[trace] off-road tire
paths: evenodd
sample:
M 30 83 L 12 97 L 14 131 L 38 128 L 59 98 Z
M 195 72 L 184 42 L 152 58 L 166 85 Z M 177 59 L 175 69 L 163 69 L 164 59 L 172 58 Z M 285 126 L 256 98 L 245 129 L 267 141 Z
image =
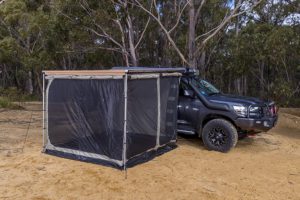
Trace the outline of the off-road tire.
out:
M 202 133 L 202 139 L 205 146 L 208 150 L 212 150 L 222 152 L 227 152 L 234 148 L 238 140 L 238 137 L 237 130 L 232 123 L 224 119 L 214 119 L 210 121 L 204 126 Z

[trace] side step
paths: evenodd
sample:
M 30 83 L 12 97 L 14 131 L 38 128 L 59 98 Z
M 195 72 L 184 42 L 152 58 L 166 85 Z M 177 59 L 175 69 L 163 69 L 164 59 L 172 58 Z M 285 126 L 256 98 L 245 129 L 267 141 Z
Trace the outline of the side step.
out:
M 194 129 L 191 127 L 187 125 L 183 125 L 181 124 L 179 125 L 178 126 L 177 131 L 178 133 L 182 133 L 188 135 L 195 135 L 196 133 L 195 129 Z

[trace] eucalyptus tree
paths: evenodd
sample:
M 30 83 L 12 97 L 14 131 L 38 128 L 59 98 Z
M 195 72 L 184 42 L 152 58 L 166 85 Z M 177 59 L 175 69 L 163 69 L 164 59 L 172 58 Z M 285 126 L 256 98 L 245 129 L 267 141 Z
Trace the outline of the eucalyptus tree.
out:
M 10 79 L 20 88 L 26 87 L 29 93 L 38 93 L 42 90 L 42 85 L 39 77 L 41 72 L 42 66 L 47 63 L 49 57 L 45 51 L 48 26 L 46 22 L 50 17 L 46 7 L 43 2 L 15 0 L 9 0 L 1 4 L 0 9 L 0 19 L 1 37 L 0 44 L 1 48 L 0 53 L 0 63 L 3 73 L 3 79 Z M 36 88 L 40 90 L 35 90 Z
M 207 44 L 229 24 L 233 18 L 248 12 L 258 5 L 262 0 L 253 1 L 243 0 L 238 0 L 234 7 L 229 6 L 226 2 L 222 2 L 211 0 L 178 0 L 172 1 L 174 8 L 174 14 L 177 18 L 171 26 L 169 25 L 166 26 L 162 21 L 163 13 L 161 13 L 161 6 L 165 3 L 170 1 L 160 1 L 152 0 L 147 3 L 137 0 L 131 0 L 132 4 L 141 9 L 155 20 L 159 25 L 162 30 L 166 36 L 172 47 L 176 52 L 180 58 L 182 62 L 182 64 L 190 67 L 197 68 L 197 58 L 203 51 Z M 202 9 L 206 7 L 208 5 L 208 9 L 212 9 L 214 5 L 221 5 L 222 9 L 226 11 L 222 14 L 222 18 L 218 22 L 214 21 L 214 27 L 210 27 L 207 31 L 202 29 L 203 32 L 197 31 L 200 29 L 201 31 L 201 26 L 200 22 L 206 23 L 209 19 L 210 16 L 205 16 L 201 15 Z M 183 20 L 185 12 L 188 12 L 188 26 L 185 26 L 188 31 L 185 31 L 188 33 L 186 45 L 185 44 L 183 49 L 179 47 L 176 42 L 176 38 L 172 37 L 172 32 L 178 28 L 183 28 L 179 25 Z M 153 7 L 156 9 L 149 9 Z M 197 30 L 197 26 L 199 29 Z M 204 20 L 202 19 L 207 18 Z
M 77 0 L 73 1 L 61 1 L 61 6 L 56 7 L 57 13 L 65 17 L 84 30 L 94 35 L 95 48 L 97 48 L 121 53 L 126 66 L 138 66 L 138 53 L 139 47 L 143 41 L 143 38 L 149 24 L 150 18 L 146 16 L 146 18 L 142 17 L 133 9 L 133 5 L 126 0 L 107 0 L 103 1 L 87 0 Z
M 295 13 L 297 13 L 299 1 L 286 1 L 264 1 L 250 13 L 241 17 L 241 21 L 239 27 L 239 33 L 237 36 L 235 30 L 231 30 L 226 34 L 225 39 L 218 47 L 213 59 L 211 74 L 211 78 L 226 91 L 229 91 L 246 95 L 260 96 L 266 98 L 272 98 L 282 103 L 286 104 L 299 101 L 300 77 L 300 61 L 299 57 L 300 53 L 300 19 L 297 19 Z M 227 79 L 222 79 L 218 78 L 219 75 Z

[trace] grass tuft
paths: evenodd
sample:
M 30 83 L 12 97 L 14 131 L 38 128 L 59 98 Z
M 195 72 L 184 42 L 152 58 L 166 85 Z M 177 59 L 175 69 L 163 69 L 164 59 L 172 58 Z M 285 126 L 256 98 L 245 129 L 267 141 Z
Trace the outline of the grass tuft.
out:
M 15 109 L 19 110 L 24 108 L 20 106 L 16 104 L 15 104 L 8 99 L 9 98 L 4 97 L 0 97 L 0 108 L 9 109 Z

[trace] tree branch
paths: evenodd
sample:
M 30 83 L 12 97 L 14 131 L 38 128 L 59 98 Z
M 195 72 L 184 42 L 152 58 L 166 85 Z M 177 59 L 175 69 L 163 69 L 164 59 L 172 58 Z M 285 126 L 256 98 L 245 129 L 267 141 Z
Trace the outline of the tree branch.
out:
M 135 48 L 136 50 L 142 40 L 146 31 L 148 26 L 150 22 L 150 17 L 149 17 L 143 31 L 142 32 L 142 33 L 139 38 L 138 41 L 135 46 Z
M 200 5 L 197 9 L 195 16 L 196 23 L 197 25 L 197 19 L 199 18 L 200 12 L 204 5 L 206 1 L 207 0 L 202 0 Z
M 252 10 L 262 2 L 264 0 L 260 0 L 255 3 L 249 8 L 241 12 L 235 14 L 231 17 L 236 17 L 245 13 Z
M 152 1 L 151 5 L 153 2 L 156 9 L 156 13 L 157 12 L 158 16 L 157 16 L 150 11 L 146 8 L 137 0 L 133 0 L 134 3 L 132 4 L 139 8 L 143 10 L 144 11 L 155 20 L 166 35 L 168 39 L 168 40 L 171 44 L 177 53 L 180 57 L 183 62 L 184 63 L 188 65 L 189 65 L 188 61 L 186 60 L 184 55 L 183 54 L 179 49 L 173 39 L 170 35 L 169 31 L 166 28 L 162 23 L 160 19 L 158 11 L 157 11 L 156 2 L 157 1 L 153 0 Z
M 119 43 L 116 39 L 105 31 L 104 28 L 95 21 L 95 18 L 92 13 L 92 11 L 88 6 L 87 8 L 88 4 L 85 0 L 82 0 L 82 2 L 80 2 L 80 5 L 84 10 L 90 18 L 95 26 L 99 29 L 100 29 L 102 33 L 100 33 L 96 30 L 93 28 L 89 27 L 85 25 L 83 25 L 86 29 L 92 32 L 96 35 L 100 37 L 106 38 L 119 47 L 119 48 L 124 49 L 125 47 Z M 70 16 L 60 11 L 58 12 L 72 21 L 74 22 L 77 20 L 75 20 Z
M 205 33 L 201 35 L 196 37 L 196 41 L 197 40 L 202 37 L 208 35 L 208 37 L 204 39 L 201 45 L 202 47 L 206 45 L 206 43 L 216 35 L 219 31 L 223 29 L 226 24 L 233 18 L 243 14 L 253 9 L 254 8 L 264 0 L 259 0 L 250 7 L 247 9 L 241 12 L 237 13 L 239 9 L 240 9 L 243 4 L 242 5 L 242 0 L 239 0 L 236 5 L 235 7 L 229 16 L 225 16 L 221 23 L 216 27 Z
M 185 9 L 191 0 L 188 0 L 185 4 L 181 10 L 179 8 L 177 19 L 175 25 L 168 31 L 169 33 L 173 32 L 178 25 L 180 21 L 182 15 Z

